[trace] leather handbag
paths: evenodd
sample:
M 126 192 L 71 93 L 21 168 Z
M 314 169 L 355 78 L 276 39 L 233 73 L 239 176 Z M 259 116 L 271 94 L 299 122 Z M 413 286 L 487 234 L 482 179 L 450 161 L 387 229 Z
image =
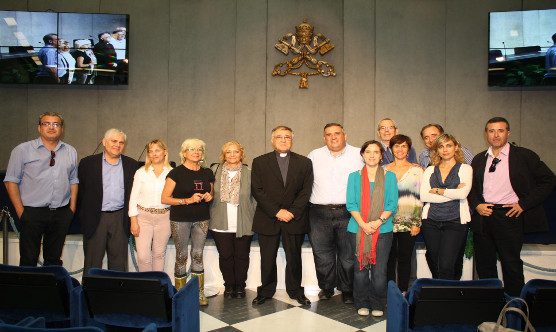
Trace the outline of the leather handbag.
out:
M 529 309 L 526 301 L 520 298 L 514 298 L 506 303 L 504 307 L 501 311 L 498 318 L 497 322 L 484 322 L 479 325 L 477 330 L 480 332 L 515 332 L 520 331 L 510 328 L 506 327 L 506 312 L 515 312 L 519 313 L 525 322 L 525 332 L 532 331 L 530 332 L 535 332 L 534 328 L 531 324 L 529 320 Z M 526 309 L 526 313 L 522 310 L 518 308 L 514 307 L 510 307 L 510 304 L 515 302 L 524 304 Z

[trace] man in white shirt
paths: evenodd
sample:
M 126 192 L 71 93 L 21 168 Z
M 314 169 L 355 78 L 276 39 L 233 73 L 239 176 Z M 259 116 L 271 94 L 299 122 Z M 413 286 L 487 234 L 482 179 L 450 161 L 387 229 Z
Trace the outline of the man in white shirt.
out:
M 330 299 L 334 294 L 334 288 L 337 287 L 342 293 L 343 303 L 353 303 L 353 275 L 354 253 L 349 250 L 349 238 L 347 234 L 347 226 L 351 215 L 346 208 L 346 193 L 349 174 L 362 168 L 364 164 L 358 148 L 346 144 L 347 135 L 343 130 L 342 124 L 330 123 L 324 126 L 324 141 L 326 145 L 311 152 L 308 157 L 313 163 L 314 180 L 310 200 L 310 209 L 309 216 L 311 228 L 310 236 L 318 282 L 321 289 L 318 295 L 321 300 Z

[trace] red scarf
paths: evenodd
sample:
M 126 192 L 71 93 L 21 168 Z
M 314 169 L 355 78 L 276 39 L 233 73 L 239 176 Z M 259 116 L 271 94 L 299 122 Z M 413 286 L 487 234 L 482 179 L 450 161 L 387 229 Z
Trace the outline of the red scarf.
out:
M 358 259 L 361 271 L 366 266 L 370 264 L 375 265 L 376 263 L 376 247 L 379 235 L 380 227 L 371 235 L 366 235 L 364 231 L 359 226 L 360 232 L 360 238 L 358 252 Z M 371 207 L 371 199 L 381 199 L 382 201 L 380 211 L 378 216 L 380 216 L 382 212 L 384 203 L 383 200 L 383 190 L 380 198 L 375 196 L 376 187 L 372 194 L 367 172 L 367 167 L 364 166 L 361 173 L 361 215 L 365 223 L 378 219 L 378 217 L 373 219 L 371 216 L 370 205 Z M 367 242 L 371 239 L 371 250 L 365 252 L 365 242 Z M 384 172 L 382 172 L 382 176 L 384 176 Z

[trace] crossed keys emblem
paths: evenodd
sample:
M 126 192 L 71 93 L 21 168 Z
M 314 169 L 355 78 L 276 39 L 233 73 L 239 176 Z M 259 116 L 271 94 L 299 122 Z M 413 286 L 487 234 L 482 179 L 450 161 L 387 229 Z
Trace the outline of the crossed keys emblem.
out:
M 318 54 L 323 55 L 332 50 L 336 46 L 330 43 L 330 39 L 326 38 L 323 34 L 319 33 L 313 36 L 314 27 L 307 23 L 306 17 L 302 23 L 296 27 L 296 34 L 289 33 L 278 39 L 279 43 L 274 47 L 287 56 L 290 51 L 298 56 L 290 60 L 276 64 L 271 76 L 280 76 L 293 75 L 300 76 L 300 81 L 299 88 L 308 88 L 308 77 L 314 75 L 321 75 L 324 77 L 335 76 L 334 66 L 326 61 L 319 60 L 312 55 Z M 308 72 L 296 70 L 301 68 L 304 64 L 313 71 Z

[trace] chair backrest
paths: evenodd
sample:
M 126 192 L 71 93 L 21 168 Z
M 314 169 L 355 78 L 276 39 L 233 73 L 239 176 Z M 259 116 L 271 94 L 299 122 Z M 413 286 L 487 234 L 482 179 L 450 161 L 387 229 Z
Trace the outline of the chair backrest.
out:
M 496 321 L 498 316 L 506 301 L 501 281 L 497 279 L 492 279 L 465 281 L 460 281 L 429 279 L 420 279 L 414 283 L 410 292 L 409 311 L 410 316 L 409 323 L 410 327 L 440 324 L 468 324 L 477 325 L 485 321 Z
M 167 274 L 163 272 L 123 272 L 95 269 L 91 269 L 88 276 L 83 277 L 82 288 L 90 315 L 94 320 L 103 324 L 126 327 L 142 328 L 153 322 L 160 326 L 172 326 L 172 297 L 170 293 L 173 287 Z M 162 277 L 157 278 L 152 276 Z
M 526 300 L 530 311 L 530 322 L 535 328 L 540 327 L 545 327 L 547 326 L 556 327 L 556 316 L 554 312 L 556 308 L 556 281 L 552 280 L 532 279 L 524 286 L 521 293 L 521 297 Z
M 4 265 L 0 265 L 0 291 L 2 295 L 0 297 L 0 317 L 8 322 L 16 322 L 28 316 L 44 317 L 47 322 L 69 321 L 70 311 L 70 305 L 69 290 L 74 288 L 68 273 L 63 267 L 59 266 L 35 267 L 23 267 Z

